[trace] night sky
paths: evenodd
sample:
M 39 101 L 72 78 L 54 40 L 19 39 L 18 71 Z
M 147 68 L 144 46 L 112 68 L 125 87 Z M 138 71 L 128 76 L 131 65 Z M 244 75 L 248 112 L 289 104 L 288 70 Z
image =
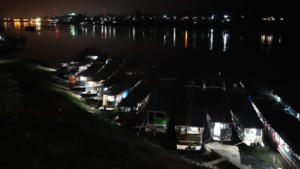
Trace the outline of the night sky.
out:
M 185 12 L 189 12 L 206 11 L 211 9 L 218 10 L 238 10 L 249 9 L 254 11 L 258 10 L 265 11 L 263 10 L 283 11 L 282 7 L 285 4 L 276 4 L 276 1 L 266 0 L 258 1 L 260 0 L 1 0 L 0 11 L 0 16 L 4 17 L 7 16 L 16 17 L 20 16 L 27 17 L 50 16 L 54 14 L 56 8 L 59 16 L 69 12 L 87 13 L 89 15 L 103 14 L 104 11 L 107 14 L 134 14 L 137 9 L 141 10 L 142 14 L 157 14 L 166 13 L 173 14 Z M 278 10 L 279 5 L 282 10 Z

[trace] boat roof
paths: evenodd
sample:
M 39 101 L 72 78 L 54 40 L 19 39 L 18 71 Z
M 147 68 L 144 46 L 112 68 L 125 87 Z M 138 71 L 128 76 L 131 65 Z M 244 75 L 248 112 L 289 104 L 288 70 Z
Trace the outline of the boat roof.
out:
M 149 102 L 147 106 L 147 110 L 153 110 L 160 111 L 173 112 L 174 110 L 174 105 L 176 105 L 176 102 L 178 98 L 178 93 L 179 89 L 181 86 L 181 80 L 179 79 L 165 78 L 161 79 L 159 78 L 154 81 L 152 92 Z
M 176 105 L 175 120 L 175 125 L 182 125 L 197 126 L 201 127 L 205 125 L 206 116 L 205 109 L 204 98 L 204 94 L 202 88 L 202 86 L 200 87 L 196 85 L 187 85 L 189 86 L 185 86 L 181 89 L 180 98 L 181 100 L 179 104 Z
M 230 92 L 229 94 L 228 92 L 229 103 L 233 113 L 235 116 L 239 121 L 245 128 L 263 128 L 263 126 L 260 120 L 253 107 L 248 99 L 248 95 L 244 94 L 246 93 L 234 92 Z
M 139 77 L 135 76 L 130 76 L 122 74 L 117 74 L 119 75 L 114 76 L 110 79 L 109 80 L 104 82 L 104 86 L 108 88 L 109 89 L 105 92 L 102 93 L 104 94 L 111 94 L 113 95 L 118 94 L 125 90 L 130 89 L 135 87 L 141 79 Z
M 101 67 L 101 68 L 96 71 L 93 77 L 93 80 L 97 81 L 106 80 L 113 74 L 117 72 L 118 72 L 119 68 L 119 65 L 112 63 L 108 63 L 110 64 L 106 64 Z
M 226 94 L 224 90 L 219 88 L 210 88 L 205 90 L 205 100 L 207 113 L 208 113 L 210 117 L 212 122 L 222 122 L 226 123 L 231 122 L 231 116 L 226 98 Z
M 142 100 L 146 98 L 147 96 L 151 94 L 151 89 L 153 88 L 153 84 L 152 86 L 151 82 L 146 82 L 148 81 L 143 80 L 133 91 L 129 93 L 127 97 L 120 102 L 119 107 L 123 107 L 121 106 L 128 107 L 132 107 L 136 105 Z
M 253 98 L 254 102 L 262 114 L 265 119 L 269 122 L 271 126 L 287 143 L 292 148 L 295 153 L 300 154 L 300 137 L 299 137 L 297 132 L 300 131 L 300 122 L 295 118 L 284 111 L 281 105 L 277 103 L 277 102 L 266 97 L 261 97 L 257 98 Z

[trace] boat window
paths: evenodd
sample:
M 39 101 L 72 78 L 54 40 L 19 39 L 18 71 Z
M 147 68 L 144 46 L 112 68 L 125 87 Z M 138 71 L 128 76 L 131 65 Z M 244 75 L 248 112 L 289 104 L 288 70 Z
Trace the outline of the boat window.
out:
M 198 127 L 188 127 L 187 133 L 190 134 L 199 134 L 200 132 Z
M 180 130 L 180 134 L 186 134 L 186 128 L 185 127 L 181 127 Z

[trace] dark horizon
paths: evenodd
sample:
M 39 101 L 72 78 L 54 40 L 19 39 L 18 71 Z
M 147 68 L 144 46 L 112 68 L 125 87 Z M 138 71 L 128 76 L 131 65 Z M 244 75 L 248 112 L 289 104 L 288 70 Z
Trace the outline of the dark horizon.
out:
M 43 1 L 33 0 L 22 1 L 18 0 L 5 0 L 0 7 L 0 17 L 33 17 L 52 16 L 56 13 L 59 15 L 63 15 L 70 12 L 85 13 L 89 15 L 108 14 L 115 14 L 120 15 L 135 14 L 135 10 L 140 10 L 144 14 L 160 14 L 164 13 L 169 14 L 194 13 L 198 13 L 212 11 L 232 11 L 237 12 L 258 13 L 256 12 L 265 13 L 272 13 L 281 14 L 285 12 L 286 6 L 287 4 L 275 2 L 270 0 L 260 2 L 257 0 L 249 1 L 251 0 L 242 0 L 237 2 L 232 0 L 227 0 L 223 1 L 219 0 L 208 0 L 200 2 L 197 0 L 188 0 L 184 1 L 174 0 L 167 0 L 163 1 L 159 0 L 146 1 L 136 0 L 129 0 L 125 1 L 117 0 L 103 0 L 99 1 L 95 0 L 86 0 L 82 2 L 78 0 L 51 0 L 53 1 L 47 0 Z

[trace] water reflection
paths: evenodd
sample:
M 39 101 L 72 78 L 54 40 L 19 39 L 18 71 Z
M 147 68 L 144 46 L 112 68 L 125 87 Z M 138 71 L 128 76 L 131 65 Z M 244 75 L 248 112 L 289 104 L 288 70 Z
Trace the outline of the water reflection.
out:
M 110 40 L 111 38 L 111 26 L 109 26 L 108 29 L 108 34 Z
M 58 25 L 55 25 L 56 39 L 59 39 L 59 32 Z
M 116 29 L 117 28 L 113 27 L 113 39 L 115 39 L 116 35 Z
M 17 30 L 21 29 L 21 22 L 14 22 L 14 29 L 18 29 Z
M 208 51 L 219 51 L 226 52 L 238 45 L 240 42 L 245 43 L 248 39 L 252 39 L 246 34 L 238 34 L 229 32 L 229 30 L 207 29 L 197 29 L 192 28 L 188 30 L 179 28 L 151 28 L 131 27 L 99 26 L 95 25 L 89 26 L 82 26 L 68 25 L 70 26 L 46 25 L 44 23 L 32 21 L 26 22 L 3 22 L 3 26 L 5 30 L 13 29 L 17 30 L 21 30 L 28 26 L 34 26 L 37 30 L 36 34 L 40 34 L 45 25 L 47 28 L 52 27 L 52 29 L 47 29 L 45 32 L 52 30 L 56 31 L 52 35 L 57 39 L 61 39 L 63 34 L 67 33 L 73 38 L 78 36 L 82 36 L 84 40 L 113 40 L 117 39 L 123 41 L 141 41 L 156 42 L 152 44 L 158 44 L 167 48 L 183 48 L 204 49 Z M 260 34 L 257 43 L 261 44 L 261 48 L 265 53 L 270 53 L 272 48 L 281 46 L 283 42 L 283 37 L 278 35 L 270 34 Z
M 164 32 L 163 37 L 163 44 L 165 47 L 166 43 L 166 40 L 167 36 Z
M 136 39 L 136 31 L 134 26 L 132 29 L 132 40 L 135 41 Z
M 212 29 L 210 29 L 209 38 L 209 50 L 212 51 L 213 49 L 213 44 L 214 40 L 213 42 L 214 38 L 214 30 Z
M 222 33 L 223 35 L 223 52 L 226 52 L 227 51 L 229 38 L 230 36 L 228 32 L 224 32 Z
M 261 36 L 261 44 L 264 45 L 272 45 L 273 43 L 274 36 L 273 35 L 269 35 L 263 34 Z
M 92 28 L 92 37 L 95 38 L 96 34 L 96 25 L 93 25 Z M 86 31 L 86 33 L 87 33 L 87 32 Z
M 73 37 L 77 36 L 76 35 L 75 25 L 74 27 L 74 25 L 70 25 L 70 32 Z
M 184 47 L 187 48 L 188 46 L 188 31 L 186 29 L 184 39 Z
M 176 45 L 176 28 L 173 28 L 173 47 L 177 46 Z
M 36 22 L 35 24 L 37 32 L 38 31 L 42 30 L 41 29 L 41 22 Z
M 4 29 L 7 30 L 11 28 L 11 26 L 10 22 L 4 22 L 3 26 L 4 24 Z

